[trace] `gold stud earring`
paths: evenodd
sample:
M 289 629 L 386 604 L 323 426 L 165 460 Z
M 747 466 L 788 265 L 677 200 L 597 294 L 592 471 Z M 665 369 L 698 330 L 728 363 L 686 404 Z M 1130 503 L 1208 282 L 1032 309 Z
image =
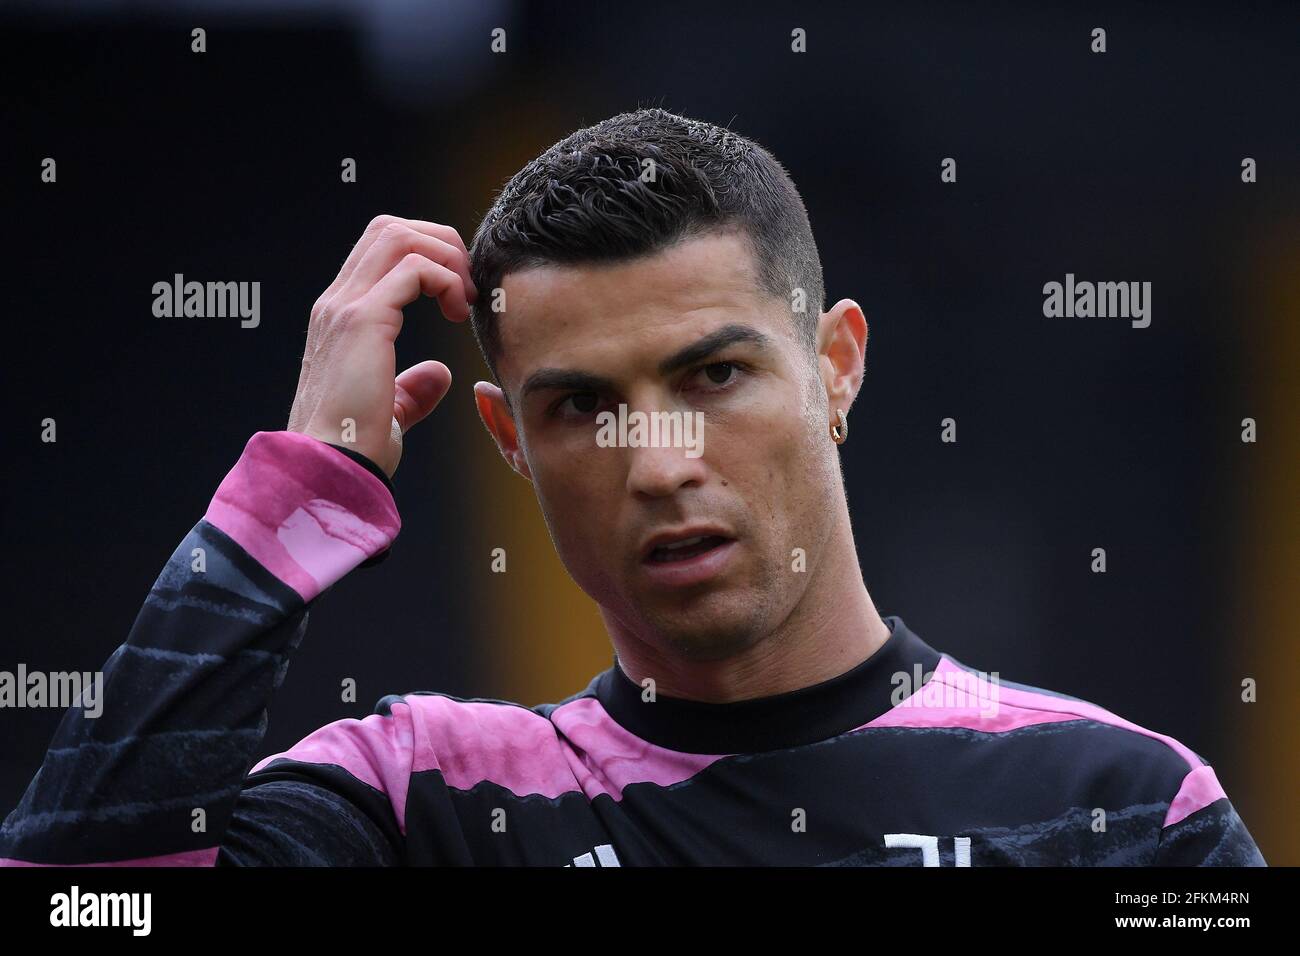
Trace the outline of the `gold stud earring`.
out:
M 837 410 L 839 421 L 838 426 L 833 424 L 830 427 L 831 437 L 836 444 L 842 444 L 846 441 L 848 433 L 848 424 L 846 415 L 842 408 Z

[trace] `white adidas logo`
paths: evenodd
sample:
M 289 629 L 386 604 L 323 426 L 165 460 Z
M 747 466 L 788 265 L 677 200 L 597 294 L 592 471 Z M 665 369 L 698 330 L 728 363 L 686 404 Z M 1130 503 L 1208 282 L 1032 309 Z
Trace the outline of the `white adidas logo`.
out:
M 572 864 L 565 864 L 564 867 L 621 867 L 612 845 L 606 844 L 595 846 L 594 851 L 584 853 L 574 858 Z

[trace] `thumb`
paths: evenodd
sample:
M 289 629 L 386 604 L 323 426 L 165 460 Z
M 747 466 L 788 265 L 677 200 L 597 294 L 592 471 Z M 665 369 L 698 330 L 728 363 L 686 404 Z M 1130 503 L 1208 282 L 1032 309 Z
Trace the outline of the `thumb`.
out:
M 404 433 L 432 412 L 447 393 L 451 384 L 451 373 L 443 363 L 433 360 L 427 360 L 411 367 L 398 375 L 395 380 L 393 416 Z

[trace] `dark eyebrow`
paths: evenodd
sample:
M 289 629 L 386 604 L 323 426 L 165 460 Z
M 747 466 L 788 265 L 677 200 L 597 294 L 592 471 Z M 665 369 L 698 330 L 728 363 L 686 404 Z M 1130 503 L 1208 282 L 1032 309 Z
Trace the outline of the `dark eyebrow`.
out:
M 692 365 L 729 346 L 741 342 L 750 343 L 760 348 L 768 348 L 771 343 L 771 337 L 747 325 L 731 324 L 716 330 L 661 361 L 658 367 L 660 374 L 665 376 L 682 368 Z M 612 381 L 603 377 L 581 371 L 550 367 L 537 370 L 528 377 L 521 388 L 522 397 L 539 390 L 561 390 L 581 392 L 610 392 L 614 390 Z
M 663 360 L 659 365 L 659 373 L 666 376 L 682 368 L 690 366 L 731 345 L 739 343 L 750 343 L 761 349 L 767 348 L 771 343 L 769 336 L 749 326 L 737 324 L 729 324 L 718 329 Z
M 532 392 L 542 390 L 560 390 L 608 392 L 613 390 L 613 383 L 609 379 L 579 371 L 548 367 L 537 370 L 528 377 L 521 389 L 521 395 L 526 397 Z

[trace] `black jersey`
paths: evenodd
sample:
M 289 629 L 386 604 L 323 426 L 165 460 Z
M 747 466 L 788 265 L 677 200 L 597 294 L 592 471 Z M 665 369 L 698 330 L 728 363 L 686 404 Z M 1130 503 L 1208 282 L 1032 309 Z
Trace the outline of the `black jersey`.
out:
M 629 680 L 617 662 L 566 701 L 534 707 L 427 692 L 385 697 L 370 717 L 331 722 L 285 752 L 258 759 L 271 700 L 319 594 L 350 571 L 384 556 L 400 525 L 389 483 L 360 457 L 292 432 L 255 434 L 200 521 L 178 547 L 152 589 L 127 639 L 106 665 L 103 711 L 93 718 L 75 706 L 66 713 L 42 767 L 0 830 L 0 856 L 15 864 L 310 865 L 863 865 L 902 866 L 1111 865 L 1264 865 L 1263 858 L 1207 762 L 1177 740 L 1132 724 L 1097 705 L 978 671 L 932 648 L 896 617 L 887 617 L 891 637 L 866 661 L 832 680 L 777 696 L 720 705 L 670 698 Z

